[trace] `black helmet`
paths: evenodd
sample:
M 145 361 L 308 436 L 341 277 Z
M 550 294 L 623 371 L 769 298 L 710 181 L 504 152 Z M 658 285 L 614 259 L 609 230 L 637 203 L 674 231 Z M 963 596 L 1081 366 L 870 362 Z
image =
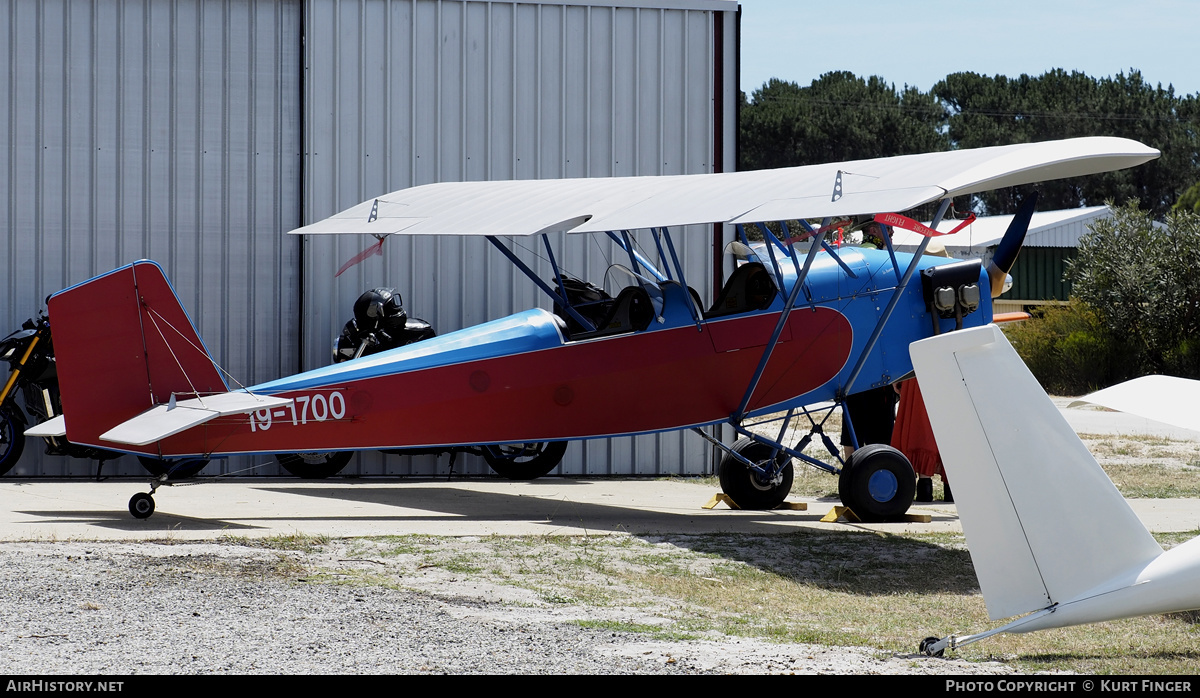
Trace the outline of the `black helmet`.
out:
M 402 326 L 406 318 L 401 296 L 390 288 L 377 288 L 364 293 L 354 302 L 353 311 L 359 330 L 368 332 L 374 331 L 385 324 L 393 324 L 398 320 Z

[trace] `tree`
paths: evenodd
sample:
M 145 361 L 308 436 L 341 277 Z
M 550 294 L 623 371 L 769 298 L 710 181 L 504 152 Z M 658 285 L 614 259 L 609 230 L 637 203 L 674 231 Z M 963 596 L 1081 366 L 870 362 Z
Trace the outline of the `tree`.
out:
M 949 142 L 942 132 L 947 113 L 930 95 L 909 87 L 899 90 L 879 77 L 873 76 L 864 80 L 848 72 L 831 72 L 820 77 L 807 88 L 773 78 L 754 92 L 749 102 L 742 96 L 739 130 L 739 170 L 814 164 L 944 150 L 948 149 Z
M 1173 210 L 1180 211 L 1191 211 L 1196 213 L 1200 213 L 1200 182 L 1198 182 L 1187 189 L 1179 198 L 1173 206 Z
M 1137 368 L 1135 375 L 1162 373 L 1200 378 L 1200 259 L 1200 215 L 1189 211 L 1178 211 L 1168 214 L 1165 225 L 1154 222 L 1151 213 L 1129 204 L 1114 208 L 1113 218 L 1097 220 L 1091 227 L 1091 231 L 1080 239 L 1076 259 L 1068 266 L 1067 277 L 1072 282 L 1074 295 L 1093 310 L 1109 333 L 1128 347 L 1127 361 Z
M 987 214 L 1011 213 L 1030 188 L 1038 188 L 1043 208 L 1070 208 L 1100 204 L 1109 199 L 1122 203 L 1134 199 L 1157 216 L 1164 216 L 1188 184 L 1200 178 L 1200 141 L 1197 96 L 1176 97 L 1173 88 L 1146 84 L 1139 71 L 1098 79 L 1079 73 L 1057 69 L 1036 77 L 1025 75 L 1012 79 L 1002 76 L 991 77 L 972 73 L 955 73 L 935 85 L 933 93 L 949 111 L 949 136 L 955 148 L 970 148 L 1096 135 L 1119 136 L 1138 140 L 1162 151 L 1162 158 L 1140 167 L 1110 173 L 984 193 L 978 198 Z

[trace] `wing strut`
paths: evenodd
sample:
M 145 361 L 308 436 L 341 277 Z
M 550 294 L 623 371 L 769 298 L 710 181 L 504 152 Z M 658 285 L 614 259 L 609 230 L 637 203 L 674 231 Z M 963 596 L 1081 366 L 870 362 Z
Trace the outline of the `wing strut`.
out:
M 665 241 L 673 264 L 678 275 L 681 283 L 690 296 L 690 287 L 687 283 L 683 268 L 679 260 L 668 228 L 664 226 L 661 230 L 662 237 Z M 703 316 L 700 308 L 696 307 L 696 303 L 692 302 L 689 307 L 697 327 L 697 331 L 702 331 Z M 659 237 L 659 231 L 652 229 L 657 244 Z M 670 268 L 664 263 L 664 267 Z
M 495 237 L 490 235 L 486 237 L 489 242 L 498 249 L 516 266 L 540 288 L 559 304 L 569 315 L 583 326 L 588 331 L 593 331 L 597 329 L 594 324 L 575 310 L 567 300 L 565 296 L 560 296 L 558 292 L 535 274 L 532 269 L 522 261 L 506 246 Z
M 882 314 L 862 351 L 854 368 L 848 377 L 839 397 L 843 399 L 850 391 L 881 335 L 883 330 L 893 313 L 930 241 L 930 237 L 923 237 L 910 263 L 895 289 L 889 302 Z M 935 228 L 940 223 L 952 200 L 947 198 L 943 199 L 930 227 Z
M 805 260 L 803 268 L 796 280 L 790 293 L 787 298 L 779 319 L 765 348 L 759 363 L 736 412 L 732 416 L 732 421 L 735 426 L 741 422 L 745 415 L 750 399 L 761 377 L 786 324 L 790 313 L 803 286 L 817 252 L 821 248 L 826 232 L 822 230 L 814 237 Z
M 612 239 L 623 249 L 629 254 L 632 270 L 636 270 L 639 266 L 643 268 L 653 276 L 660 282 L 668 280 L 655 266 L 640 253 L 636 249 L 631 238 L 628 230 L 624 230 L 619 237 L 614 231 L 607 231 L 608 236 Z

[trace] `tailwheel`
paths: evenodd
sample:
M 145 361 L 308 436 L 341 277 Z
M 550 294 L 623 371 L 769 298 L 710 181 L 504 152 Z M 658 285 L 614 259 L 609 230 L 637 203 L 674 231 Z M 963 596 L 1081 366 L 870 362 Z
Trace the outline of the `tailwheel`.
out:
M 732 450 L 748 460 L 764 467 L 766 474 L 751 469 L 729 453 L 724 454 L 718 467 L 718 476 L 722 489 L 741 509 L 756 510 L 772 509 L 782 504 L 792 487 L 794 473 L 791 458 L 782 452 L 776 453 L 772 462 L 772 448 L 749 438 L 741 438 L 733 444 Z
M 355 453 L 349 451 L 334 452 L 276 454 L 276 458 L 280 466 L 292 475 L 305 479 L 324 479 L 338 474 L 349 462 Z
M 133 495 L 129 502 L 129 511 L 134 518 L 141 519 L 147 519 L 152 515 L 155 509 L 155 504 L 153 498 L 150 494 L 140 492 Z
M 922 640 L 919 645 L 919 651 L 923 654 L 934 657 L 940 657 L 944 656 L 944 648 L 934 651 L 933 648 L 935 644 L 939 642 L 939 638 L 930 636 Z
M 839 494 L 843 504 L 848 507 L 864 522 L 881 522 L 899 517 L 906 513 L 915 496 L 916 482 L 915 472 L 905 456 L 897 450 L 885 444 L 871 444 L 856 450 L 847 461 L 839 476 Z
M 546 475 L 560 463 L 566 451 L 567 441 L 557 442 L 541 442 L 492 446 L 483 446 L 482 451 L 484 459 L 492 470 L 502 477 L 514 480 L 531 480 Z

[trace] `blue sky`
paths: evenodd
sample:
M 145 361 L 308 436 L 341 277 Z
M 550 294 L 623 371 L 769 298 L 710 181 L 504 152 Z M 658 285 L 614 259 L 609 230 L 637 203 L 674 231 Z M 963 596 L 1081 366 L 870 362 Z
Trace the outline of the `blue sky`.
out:
M 860 76 L 878 75 L 900 87 L 906 83 L 927 91 L 947 73 L 969 71 L 991 75 L 1041 74 L 1053 68 L 1081 71 L 1097 78 L 1136 68 L 1150 84 L 1173 85 L 1177 94 L 1200 93 L 1200 2 L 1193 0 L 990 0 L 822 0 L 742 0 L 741 88 L 749 95 L 772 76 L 806 85 L 821 74 L 834 70 L 848 70 Z

